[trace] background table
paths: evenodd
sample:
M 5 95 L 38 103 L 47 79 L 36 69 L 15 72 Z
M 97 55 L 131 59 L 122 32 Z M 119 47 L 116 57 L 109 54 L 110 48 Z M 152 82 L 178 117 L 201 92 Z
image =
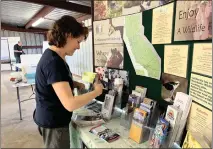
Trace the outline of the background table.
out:
M 33 85 L 35 85 L 35 83 L 29 84 L 30 83 L 18 82 L 20 83 L 13 84 L 12 87 L 16 88 L 17 94 L 17 98 L 19 107 L 20 119 L 21 121 L 22 119 L 21 105 L 21 101 L 22 102 L 29 100 L 34 99 L 36 98 L 31 98 L 33 94 L 34 95 L 35 94 Z M 20 93 L 19 88 L 24 87 L 28 87 L 26 86 L 31 86 L 32 90 L 32 95 L 27 99 L 21 100 L 20 97 Z

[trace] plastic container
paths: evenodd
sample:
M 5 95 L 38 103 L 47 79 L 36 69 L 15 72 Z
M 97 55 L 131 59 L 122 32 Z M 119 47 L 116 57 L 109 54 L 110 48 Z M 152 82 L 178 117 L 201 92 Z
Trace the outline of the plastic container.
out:
M 183 120 L 178 123 L 180 124 L 175 125 L 175 126 L 171 131 L 171 127 L 170 129 L 166 134 L 166 135 L 160 146 L 160 148 L 172 148 L 174 145 L 174 143 L 178 144 L 179 146 L 180 142 L 176 142 L 177 138 L 177 134 L 178 134 L 180 128 L 182 127 L 183 123 L 185 120 Z M 151 136 L 149 140 L 149 145 L 150 145 L 152 140 L 151 141 L 152 137 L 152 136 Z M 149 148 L 153 148 L 150 146 L 149 146 Z M 153 135 L 154 134 L 154 130 L 153 133 L 152 135 Z
M 22 67 L 22 72 L 23 72 L 25 77 L 27 81 L 27 83 L 31 83 L 29 84 L 35 83 L 36 68 L 36 66 L 34 65 L 26 65 Z
M 134 111 L 133 113 L 133 111 L 129 113 L 128 110 L 128 104 L 126 107 L 122 109 L 120 121 L 120 125 L 128 129 L 130 129 L 130 128 L 132 121 Z
M 121 108 L 122 99 L 123 87 L 123 80 L 120 78 L 115 78 L 114 83 L 114 90 L 118 91 L 117 92 L 117 95 L 115 101 L 115 106 L 119 108 Z

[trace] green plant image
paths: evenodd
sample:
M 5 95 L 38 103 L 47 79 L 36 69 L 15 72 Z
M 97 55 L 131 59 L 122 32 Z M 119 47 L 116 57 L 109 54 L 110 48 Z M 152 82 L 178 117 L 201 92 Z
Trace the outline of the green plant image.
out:
M 122 13 L 123 1 L 108 1 L 108 2 L 107 17 L 110 18 L 118 17 L 122 15 Z

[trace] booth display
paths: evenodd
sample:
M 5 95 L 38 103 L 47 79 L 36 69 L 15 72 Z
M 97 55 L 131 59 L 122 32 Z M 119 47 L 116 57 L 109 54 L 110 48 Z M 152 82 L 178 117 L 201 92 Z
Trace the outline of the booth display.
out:
M 90 148 L 97 147 L 107 147 L 106 144 L 110 147 L 129 148 L 143 147 L 148 148 L 166 148 L 195 147 L 211 147 L 211 142 L 202 135 L 203 142 L 193 143 L 198 137 L 193 135 L 200 131 L 203 127 L 200 115 L 206 113 L 205 120 L 209 132 L 213 131 L 209 125 L 209 117 L 212 116 L 212 101 L 211 82 L 212 72 L 210 71 L 212 58 L 212 47 L 210 44 L 211 35 L 207 29 L 204 34 L 200 31 L 209 28 L 195 29 L 190 35 L 185 33 L 184 25 L 191 31 L 191 21 L 196 20 L 197 24 L 202 23 L 206 26 L 211 22 L 211 18 L 202 18 L 203 11 L 206 11 L 206 17 L 212 13 L 209 8 L 211 1 L 200 2 L 192 1 L 188 2 L 178 1 L 164 1 L 164 4 L 159 4 L 155 6 L 143 9 L 137 9 L 138 6 L 143 6 L 145 2 L 135 4 L 131 3 L 102 1 L 92 1 L 93 19 L 93 33 L 94 69 L 100 81 L 104 86 L 104 90 L 103 94 L 90 104 L 84 107 L 84 110 L 91 110 L 96 113 L 101 114 L 104 123 L 83 128 L 79 127 L 80 136 L 86 146 Z M 93 137 L 98 139 L 94 141 L 85 139 L 83 136 L 88 137 Z M 194 43 L 194 40 L 205 40 L 205 43 Z M 108 60 L 120 62 L 108 65 Z M 115 49 L 117 49 L 117 55 L 112 56 Z M 198 105 L 200 110 L 195 109 L 195 104 Z M 211 139 L 213 134 L 206 133 Z M 185 3 L 187 5 L 182 7 L 181 3 Z M 155 4 L 150 1 L 150 6 Z M 182 32 L 185 34 L 179 34 L 179 30 Z M 129 10 L 134 7 L 135 11 Z M 100 110 L 95 110 L 98 106 Z M 197 129 L 190 128 L 196 126 Z M 185 12 L 181 9 L 188 10 Z M 127 7 L 129 8 L 127 13 Z

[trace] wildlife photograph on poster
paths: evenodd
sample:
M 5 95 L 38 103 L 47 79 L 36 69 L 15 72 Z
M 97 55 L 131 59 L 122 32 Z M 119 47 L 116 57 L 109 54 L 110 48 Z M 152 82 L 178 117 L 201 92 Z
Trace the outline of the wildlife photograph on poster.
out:
M 142 12 L 146 10 L 152 9 L 156 7 L 164 5 L 174 0 L 133 0 L 135 1 L 127 0 L 124 1 L 120 0 L 115 1 L 109 0 L 97 0 L 95 1 L 94 2 L 94 20 L 99 20 L 111 18 L 118 17 L 124 15 L 132 14 L 135 13 Z
M 163 73 L 161 79 L 162 86 L 161 95 L 163 99 L 164 100 L 168 102 L 173 103 L 177 92 L 180 92 L 187 93 L 188 82 L 187 79 L 173 75 L 169 74 Z
M 103 45 L 96 45 L 94 46 L 94 50 L 95 66 L 109 67 L 112 68 L 123 69 L 123 63 L 124 59 L 123 52 L 123 45 L 121 44 L 105 44 Z

